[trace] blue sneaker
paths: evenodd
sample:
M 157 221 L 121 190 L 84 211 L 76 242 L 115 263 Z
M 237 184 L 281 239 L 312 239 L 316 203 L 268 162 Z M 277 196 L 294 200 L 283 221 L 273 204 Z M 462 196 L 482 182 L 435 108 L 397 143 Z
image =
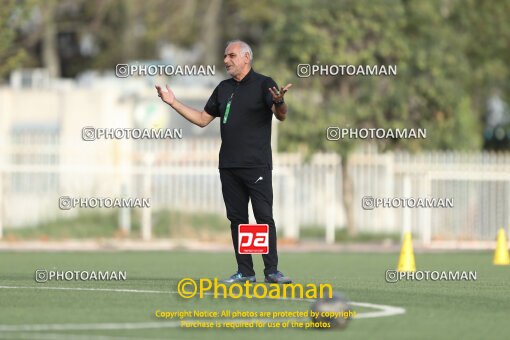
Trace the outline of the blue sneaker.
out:
M 255 283 L 256 281 L 256 277 L 254 276 L 244 276 L 241 272 L 237 271 L 237 272 L 228 278 L 223 280 L 220 280 L 220 282 L 225 283 L 243 283 L 247 281 L 248 281 L 251 283 Z
M 288 284 L 292 283 L 292 281 L 289 277 L 285 277 L 283 273 L 279 271 L 275 272 L 277 273 L 270 274 L 266 276 L 265 277 L 265 283 L 271 283 L 284 284 Z

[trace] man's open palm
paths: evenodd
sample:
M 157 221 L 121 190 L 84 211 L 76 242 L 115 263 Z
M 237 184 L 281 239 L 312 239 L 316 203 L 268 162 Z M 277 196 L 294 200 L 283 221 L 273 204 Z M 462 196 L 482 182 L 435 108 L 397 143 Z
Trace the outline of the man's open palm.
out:
M 162 100 L 164 102 L 170 105 L 172 105 L 174 101 L 175 97 L 174 93 L 173 92 L 168 86 L 169 85 L 165 85 L 166 89 L 166 91 L 163 90 L 160 86 L 156 85 L 155 87 L 156 87 L 158 94 L 158 95 Z
M 278 101 L 282 100 L 285 94 L 292 85 L 293 84 L 288 84 L 284 87 L 281 87 L 280 91 L 279 89 L 275 87 L 269 88 L 269 90 L 273 98 L 273 101 Z

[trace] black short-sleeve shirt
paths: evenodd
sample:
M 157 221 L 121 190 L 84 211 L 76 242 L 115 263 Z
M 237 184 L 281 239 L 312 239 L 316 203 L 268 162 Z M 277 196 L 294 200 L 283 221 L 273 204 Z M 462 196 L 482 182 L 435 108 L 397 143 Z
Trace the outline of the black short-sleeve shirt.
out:
M 207 113 L 220 119 L 222 143 L 219 156 L 219 168 L 239 168 L 266 167 L 272 169 L 271 135 L 272 109 L 272 96 L 268 89 L 277 85 L 271 78 L 260 74 L 251 69 L 247 75 L 239 82 L 232 78 L 223 81 L 216 87 L 204 108 Z M 225 114 L 229 100 L 231 105 L 227 116 Z

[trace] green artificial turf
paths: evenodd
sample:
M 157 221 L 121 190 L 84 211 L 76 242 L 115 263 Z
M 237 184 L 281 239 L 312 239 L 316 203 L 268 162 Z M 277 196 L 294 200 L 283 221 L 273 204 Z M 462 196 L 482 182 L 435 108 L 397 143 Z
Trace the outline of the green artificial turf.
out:
M 418 270 L 460 270 L 477 271 L 477 281 L 441 282 L 424 281 L 389 283 L 385 282 L 385 270 L 395 268 L 399 254 L 317 253 L 280 253 L 280 269 L 299 283 L 330 283 L 336 291 L 344 293 L 351 301 L 387 305 L 405 308 L 406 314 L 383 317 L 353 319 L 343 331 L 291 329 L 184 329 L 173 326 L 176 320 L 160 320 L 153 315 L 156 310 L 172 311 L 193 310 L 285 311 L 308 310 L 311 302 L 294 300 L 215 299 L 211 297 L 184 299 L 174 293 L 179 280 L 186 277 L 197 278 L 226 277 L 235 271 L 233 253 L 178 252 L 107 252 L 95 253 L 73 252 L 0 252 L 0 338 L 12 339 L 27 338 L 61 339 L 72 338 L 108 339 L 112 338 L 157 339 L 255 339 L 270 337 L 301 339 L 502 339 L 510 335 L 510 267 L 496 267 L 491 264 L 492 254 L 486 252 L 426 254 L 416 254 Z M 38 269 L 55 270 L 127 271 L 127 281 L 54 281 L 36 284 L 33 273 Z M 263 281 L 261 256 L 256 256 L 255 262 L 258 281 Z M 41 325 L 46 330 L 35 331 L 20 326 Z M 375 311 L 369 308 L 353 307 L 360 314 Z M 155 291 L 149 292 L 111 291 L 117 289 Z M 8 325 L 18 325 L 17 331 L 6 331 Z M 73 290 L 76 288 L 107 289 L 105 290 Z M 51 287 L 66 288 L 61 290 L 45 289 Z M 90 324 L 81 329 L 76 324 Z M 5 287 L 38 287 L 34 288 L 9 288 Z

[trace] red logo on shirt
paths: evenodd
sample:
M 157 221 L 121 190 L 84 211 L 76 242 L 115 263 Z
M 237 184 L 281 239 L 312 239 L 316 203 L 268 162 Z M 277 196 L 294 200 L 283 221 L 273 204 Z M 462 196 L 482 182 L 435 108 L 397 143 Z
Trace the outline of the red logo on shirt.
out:
M 269 227 L 267 224 L 240 224 L 238 230 L 238 250 L 239 254 L 268 254 L 269 250 L 269 237 L 268 233 Z

